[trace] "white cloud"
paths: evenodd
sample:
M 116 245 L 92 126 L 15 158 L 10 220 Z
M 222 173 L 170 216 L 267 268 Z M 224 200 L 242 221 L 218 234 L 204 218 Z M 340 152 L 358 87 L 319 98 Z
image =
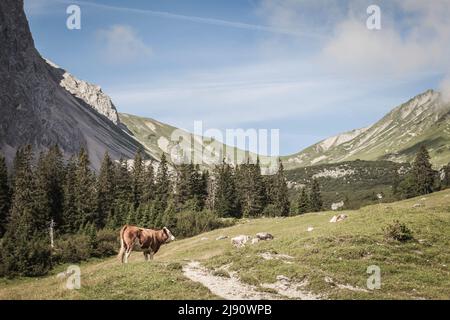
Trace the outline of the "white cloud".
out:
M 143 41 L 132 27 L 125 25 L 113 25 L 107 29 L 99 30 L 97 34 L 99 41 L 100 47 L 99 49 L 103 58 L 105 58 L 107 62 L 114 63 L 131 63 L 137 60 L 149 57 L 152 53 L 152 48 L 143 42 Z

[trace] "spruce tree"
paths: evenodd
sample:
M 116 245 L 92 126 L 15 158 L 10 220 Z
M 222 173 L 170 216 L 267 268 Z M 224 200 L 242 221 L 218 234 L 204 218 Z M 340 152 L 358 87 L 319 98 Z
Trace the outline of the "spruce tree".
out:
M 33 155 L 31 146 L 27 146 L 20 148 L 16 154 L 15 165 L 14 194 L 12 201 L 10 218 L 8 223 L 0 252 L 4 270 L 9 275 L 16 275 L 35 276 L 45 274 L 51 267 L 51 255 L 48 225 L 49 221 L 42 221 L 46 213 L 40 212 L 42 208 L 39 203 L 38 191 L 36 189 L 36 180 L 34 176 L 34 171 L 31 164 L 33 160 Z
M 154 174 L 153 161 L 151 161 L 149 165 L 145 168 L 145 171 L 143 185 L 143 190 L 142 203 L 147 204 L 148 204 L 155 199 L 155 178 Z
M 415 184 L 415 188 L 417 192 L 417 195 L 422 195 L 432 193 L 435 179 L 435 173 L 430 162 L 430 157 L 428 152 L 425 146 L 421 146 L 419 150 L 413 163 L 411 172 L 414 178 Z
M 99 175 L 97 183 L 97 208 L 98 212 L 96 221 L 95 222 L 97 227 L 101 228 L 105 226 L 108 216 L 114 215 L 115 185 L 114 166 L 112 161 L 107 151 L 103 159 L 101 166 Z
M 278 211 L 281 216 L 288 216 L 290 209 L 290 204 L 288 196 L 288 189 L 286 179 L 284 173 L 284 168 L 281 159 L 279 159 L 278 171 L 276 175 L 275 182 L 275 189 L 274 204 Z
M 141 199 L 143 195 L 145 167 L 141 153 L 141 150 L 138 150 L 136 154 L 133 162 L 132 177 L 132 189 L 133 199 L 134 209 L 138 208 L 141 202 Z
M 241 217 L 238 206 L 238 200 L 236 191 L 235 178 L 233 175 L 233 170 L 230 165 L 223 160 L 222 165 L 216 166 L 215 173 L 215 178 L 216 182 L 215 189 L 215 195 L 214 206 L 215 210 L 220 216 L 225 217 Z
M 4 157 L 0 155 L 0 238 L 2 237 L 6 229 L 11 200 L 11 193 L 8 180 L 8 173 L 6 165 L 6 162 Z
M 157 172 L 156 179 L 156 191 L 155 195 L 156 203 L 156 209 L 159 213 L 163 213 L 167 205 L 167 202 L 169 198 L 171 189 L 170 177 L 169 175 L 167 159 L 165 154 L 163 154 L 160 161 Z
M 63 233 L 70 233 L 72 234 L 77 232 L 83 222 L 82 216 L 77 209 L 76 202 L 76 196 L 75 189 L 77 184 L 76 171 L 76 161 L 72 156 L 67 163 L 65 171 L 65 175 L 63 187 L 63 204 L 62 217 L 61 228 Z
M 88 155 L 85 149 L 83 147 L 79 154 L 75 171 L 76 183 L 74 187 L 75 197 L 75 205 L 77 212 L 77 216 L 82 218 L 83 224 L 95 222 L 98 218 L 97 214 L 97 210 L 95 186 L 95 176 L 90 169 L 90 164 Z
M 114 208 L 118 209 L 116 214 L 119 225 L 127 223 L 128 213 L 129 209 L 129 205 L 132 201 L 133 198 L 131 184 L 131 176 L 125 159 L 121 158 L 118 163 L 115 167 L 115 195 Z
M 317 180 L 318 179 L 313 179 L 311 185 L 309 199 L 310 210 L 313 212 L 318 212 L 323 210 L 323 203 L 320 190 L 320 186 Z
M 303 214 L 309 212 L 310 205 L 307 191 L 305 187 L 302 187 L 298 198 L 297 207 L 297 213 L 299 214 Z

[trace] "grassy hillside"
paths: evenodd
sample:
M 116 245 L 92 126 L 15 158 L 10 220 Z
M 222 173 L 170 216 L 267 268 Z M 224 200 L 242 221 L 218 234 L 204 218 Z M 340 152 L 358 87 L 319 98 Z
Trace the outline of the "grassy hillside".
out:
M 237 161 L 237 163 L 242 163 L 249 157 L 256 162 L 256 154 L 223 144 L 223 143 L 194 135 L 188 132 L 160 122 L 153 119 L 120 113 L 120 121 L 124 123 L 133 136 L 143 145 L 154 158 L 159 159 L 163 153 L 177 155 L 181 155 L 181 145 L 185 146 L 182 150 L 189 150 L 193 159 L 203 167 L 208 168 L 212 168 L 214 164 L 221 162 L 224 157 L 229 161 Z M 276 163 L 276 159 L 264 156 L 260 156 L 261 163 L 262 167 L 268 167 L 272 162 Z M 175 131 L 179 141 L 173 142 L 172 135 Z
M 198 261 L 212 270 L 228 265 L 228 271 L 220 271 L 227 278 L 227 272 L 236 272 L 242 282 L 251 284 L 263 291 L 259 284 L 275 282 L 277 276 L 283 275 L 306 284 L 306 290 L 328 299 L 450 299 L 450 189 L 428 196 L 395 203 L 369 206 L 356 211 L 345 211 L 349 218 L 339 223 L 328 223 L 334 213 L 326 212 L 287 218 L 260 219 L 245 221 L 236 226 L 207 233 L 195 237 L 174 242 L 162 248 L 153 262 L 144 262 L 141 253 L 134 253 L 130 264 L 122 267 L 114 257 L 103 261 L 93 261 L 82 265 L 82 288 L 77 291 L 69 291 L 63 288 L 63 282 L 53 275 L 39 279 L 0 280 L 0 299 L 52 298 L 65 299 L 208 299 L 218 298 L 203 286 L 184 277 L 180 267 L 192 260 Z M 253 235 L 263 230 L 272 233 L 276 239 L 237 249 L 232 247 L 229 240 L 214 240 L 220 235 L 235 236 L 241 234 Z M 385 240 L 382 228 L 394 220 L 400 220 L 412 230 L 414 239 L 405 243 Z M 368 276 L 366 270 L 371 264 L 381 267 L 381 289 L 373 291 L 365 290 Z M 288 259 L 264 260 L 260 254 L 284 254 L 293 257 Z M 313 230 L 308 232 L 310 226 Z

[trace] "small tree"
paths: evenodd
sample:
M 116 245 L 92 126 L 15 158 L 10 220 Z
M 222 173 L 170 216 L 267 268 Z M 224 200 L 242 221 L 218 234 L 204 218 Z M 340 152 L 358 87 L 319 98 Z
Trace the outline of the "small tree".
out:
M 312 181 L 310 193 L 309 198 L 310 208 L 312 212 L 318 212 L 322 210 L 323 208 L 323 203 L 320 190 L 320 186 L 317 180 L 318 179 L 313 179 Z
M 298 214 L 302 214 L 307 213 L 310 209 L 310 207 L 309 198 L 305 187 L 303 187 L 300 192 L 297 203 L 297 212 Z

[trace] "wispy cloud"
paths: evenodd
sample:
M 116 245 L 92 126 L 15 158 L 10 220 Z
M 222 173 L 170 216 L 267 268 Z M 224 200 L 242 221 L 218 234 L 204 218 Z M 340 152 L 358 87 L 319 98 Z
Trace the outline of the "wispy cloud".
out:
M 152 53 L 151 47 L 145 44 L 139 37 L 136 31 L 132 27 L 125 25 L 114 25 L 109 28 L 97 31 L 97 36 L 101 47 L 99 52 L 106 61 L 112 63 L 129 63 L 135 61 L 140 58 L 148 58 Z
M 62 3 L 75 4 L 99 8 L 100 9 L 123 12 L 145 15 L 149 15 L 162 18 L 181 20 L 191 22 L 234 28 L 281 34 L 299 37 L 319 38 L 320 39 L 326 38 L 326 36 L 322 34 L 311 32 L 304 32 L 299 30 L 295 30 L 274 26 L 252 24 L 236 21 L 232 21 L 213 18 L 185 15 L 162 11 L 158 11 L 125 7 L 107 5 L 83 1 L 55 0 Z

